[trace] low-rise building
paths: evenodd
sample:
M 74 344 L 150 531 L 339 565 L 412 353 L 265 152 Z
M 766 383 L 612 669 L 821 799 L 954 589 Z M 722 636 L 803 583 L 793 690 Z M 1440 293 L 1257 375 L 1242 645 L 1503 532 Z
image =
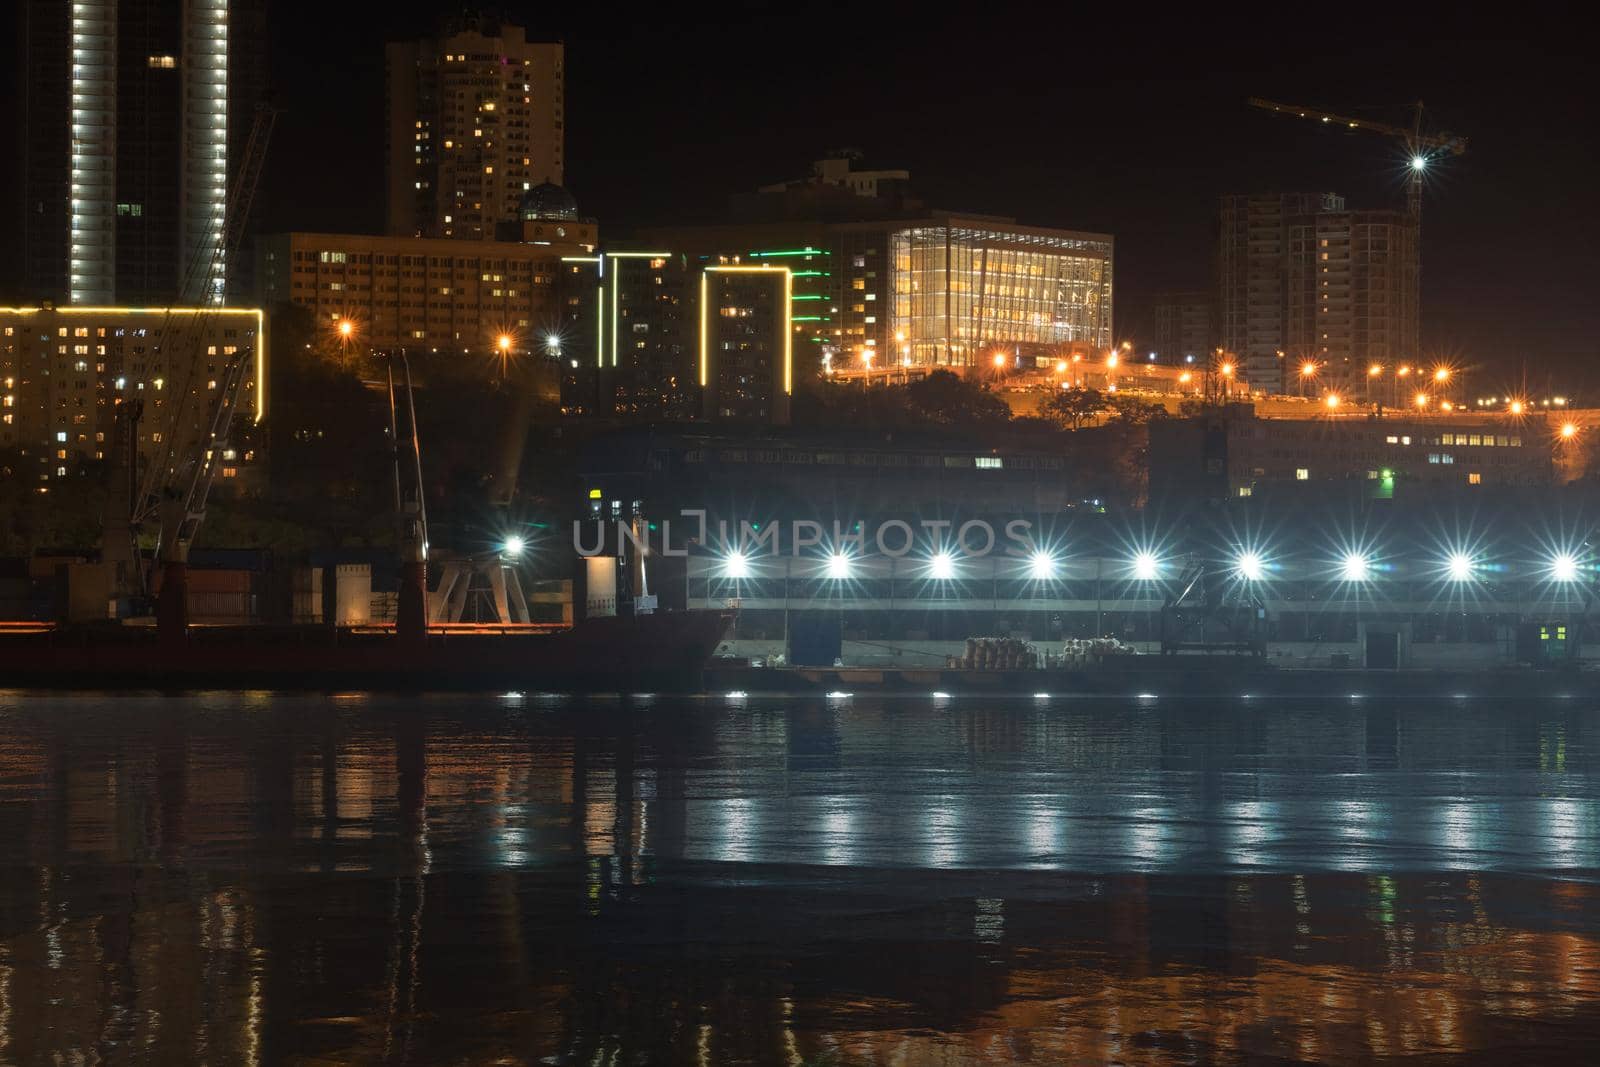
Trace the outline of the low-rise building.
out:
M 1257 418 L 1253 406 L 1239 403 L 1214 414 L 1184 419 L 1155 420 L 1150 429 L 1150 486 L 1153 499 L 1175 493 L 1216 498 L 1253 496 L 1268 491 L 1298 486 L 1325 493 L 1330 483 L 1354 484 L 1363 495 L 1385 497 L 1406 486 L 1469 488 L 1487 485 L 1547 485 L 1553 481 L 1555 456 L 1560 443 L 1559 428 L 1542 416 L 1490 416 L 1382 417 L 1360 414 L 1305 418 Z
M 260 309 L 173 307 L 40 307 L 0 308 L 0 448 L 11 456 L 10 473 L 45 491 L 54 480 L 97 473 L 113 456 L 119 409 L 133 400 L 141 403 L 142 416 L 137 423 L 137 461 L 144 466 L 206 434 L 229 360 L 245 360 L 233 433 L 221 457 L 214 488 L 219 492 L 244 491 L 260 483 L 265 456 L 250 429 L 267 414 L 267 365 L 266 318 Z
M 581 217 L 569 193 L 554 185 L 541 185 L 525 194 L 517 217 L 500 224 L 497 240 L 295 232 L 262 238 L 259 274 L 263 303 L 289 302 L 309 309 L 317 321 L 331 328 L 349 321 L 353 338 L 366 348 L 421 351 L 490 350 L 507 334 L 522 351 L 544 345 L 545 337 L 561 332 L 563 316 L 555 285 L 563 256 L 592 255 L 599 237 L 595 221 Z

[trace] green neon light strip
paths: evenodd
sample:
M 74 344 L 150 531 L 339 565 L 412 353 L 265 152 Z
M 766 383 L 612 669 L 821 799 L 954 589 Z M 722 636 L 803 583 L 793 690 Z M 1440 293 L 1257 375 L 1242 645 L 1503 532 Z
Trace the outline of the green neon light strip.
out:
M 824 321 L 822 316 L 792 316 L 791 321 L 795 322 L 818 321 Z
M 823 295 L 799 295 L 792 297 L 792 301 L 818 301 L 826 299 Z
M 801 270 L 792 272 L 794 277 L 831 277 L 831 272 L 814 270 Z
M 763 257 L 763 258 L 797 256 L 828 255 L 826 251 L 813 248 L 806 248 L 797 250 L 786 250 L 763 252 L 751 252 L 752 258 Z

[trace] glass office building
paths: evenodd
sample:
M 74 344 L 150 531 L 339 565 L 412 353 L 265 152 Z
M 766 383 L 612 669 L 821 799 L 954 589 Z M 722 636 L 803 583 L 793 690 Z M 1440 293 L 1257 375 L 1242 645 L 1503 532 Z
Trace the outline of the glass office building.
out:
M 975 365 L 999 349 L 1025 359 L 1057 356 L 1067 351 L 1100 352 L 1112 346 L 1112 237 L 1105 235 L 1024 227 L 997 220 L 951 218 L 894 230 L 890 237 L 892 309 L 886 331 L 900 356 L 915 365 Z

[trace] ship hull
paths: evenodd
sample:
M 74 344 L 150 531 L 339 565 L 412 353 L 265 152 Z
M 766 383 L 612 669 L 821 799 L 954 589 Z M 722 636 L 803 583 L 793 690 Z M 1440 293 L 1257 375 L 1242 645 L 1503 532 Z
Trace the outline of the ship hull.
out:
M 300 690 L 692 691 L 702 687 L 704 667 L 721 639 L 729 619 L 716 612 L 669 612 L 626 618 L 596 618 L 568 628 L 430 633 L 424 642 L 404 646 L 393 632 L 338 631 L 325 627 L 259 627 L 195 628 L 179 642 L 164 642 L 152 629 L 113 626 L 64 629 L 0 636 L 0 687 L 60 689 L 193 688 Z

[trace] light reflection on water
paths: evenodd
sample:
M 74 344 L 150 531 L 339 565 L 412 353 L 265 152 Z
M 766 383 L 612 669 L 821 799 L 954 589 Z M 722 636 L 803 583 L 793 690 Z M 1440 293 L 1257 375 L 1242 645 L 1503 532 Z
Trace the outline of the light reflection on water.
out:
M 1264 1058 L 1357 1062 L 1390 1055 L 1582 1049 L 1600 1021 L 1600 763 L 1591 743 L 1600 715 L 1572 700 L 1510 709 L 1473 702 L 1237 702 L 829 698 L 575 699 L 542 694 L 406 699 L 348 694 L 319 698 L 256 694 L 185 697 L 0 697 L 0 1063 L 48 1060 L 274 1062 L 286 1059 L 600 1062 L 1037 1063 Z

